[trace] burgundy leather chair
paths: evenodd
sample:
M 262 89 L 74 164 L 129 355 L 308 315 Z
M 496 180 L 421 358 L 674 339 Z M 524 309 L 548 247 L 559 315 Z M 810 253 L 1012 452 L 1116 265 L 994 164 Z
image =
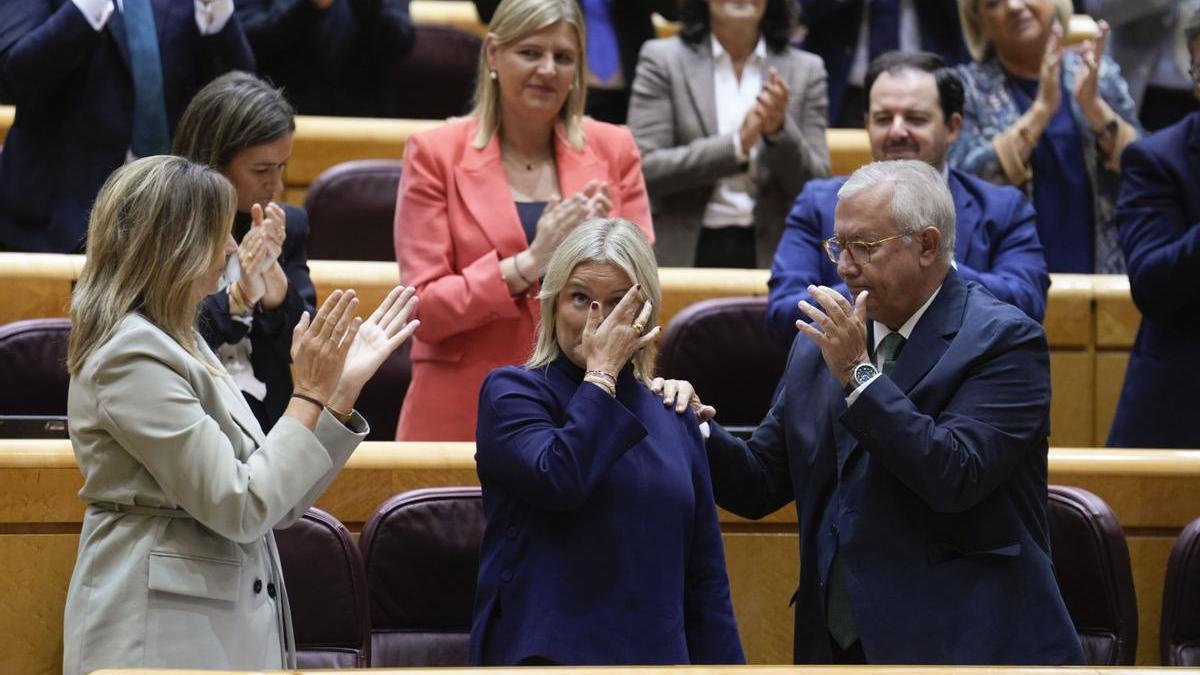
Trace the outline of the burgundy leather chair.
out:
M 334 517 L 320 509 L 310 508 L 304 516 L 289 528 L 275 531 L 292 615 L 298 665 L 301 669 L 332 668 L 367 668 L 371 658 L 371 636 L 366 575 L 360 552 L 346 527 Z
M 1200 518 L 1185 527 L 1175 542 L 1168 560 L 1163 593 L 1163 605 L 1160 629 L 1160 647 L 1162 664 L 1168 666 L 1200 667 Z
M 385 261 L 395 262 L 393 230 L 395 208 L 402 164 L 398 159 L 344 161 L 322 172 L 310 186 L 305 201 L 310 227 L 308 254 L 310 259 Z
M 473 95 L 482 41 L 478 36 L 449 26 L 423 25 L 417 24 L 415 45 L 408 56 L 396 64 L 392 79 L 393 99 L 390 106 L 394 117 L 413 119 L 442 119 L 467 114 Z
M 1096 495 L 1081 488 L 1051 485 L 1048 490 L 1047 514 L 1051 543 L 1051 554 L 1059 587 L 1080 638 L 1087 664 L 1094 666 L 1133 665 L 1136 656 L 1138 621 L 1136 601 L 1128 550 L 1123 531 L 1110 507 Z
M 730 297 L 707 300 L 691 305 L 672 318 L 664 331 L 658 358 L 658 373 L 664 377 L 688 380 L 693 384 L 702 400 L 717 409 L 719 422 L 728 429 L 744 434 L 759 424 L 769 409 L 776 387 L 786 365 L 787 353 L 772 340 L 766 331 L 767 297 Z
M 359 541 L 367 569 L 372 625 L 372 667 L 429 667 L 469 665 L 469 637 L 484 521 L 479 487 L 420 489 L 399 494 L 381 505 L 366 523 Z
M 0 388 L 0 437 L 28 436 L 34 422 L 40 427 L 36 436 L 66 436 L 65 427 L 69 378 L 66 367 L 67 348 L 71 324 L 68 318 L 20 320 L 0 326 L 0 381 L 6 385 Z M 26 424 L 18 423 L 18 418 L 25 418 Z

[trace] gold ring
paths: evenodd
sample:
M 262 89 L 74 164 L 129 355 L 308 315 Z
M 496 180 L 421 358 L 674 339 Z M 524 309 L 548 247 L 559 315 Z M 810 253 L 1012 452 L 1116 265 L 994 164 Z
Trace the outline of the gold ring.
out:
M 635 330 L 638 335 L 642 335 L 646 327 L 641 323 L 636 321 L 632 325 L 633 329 Z

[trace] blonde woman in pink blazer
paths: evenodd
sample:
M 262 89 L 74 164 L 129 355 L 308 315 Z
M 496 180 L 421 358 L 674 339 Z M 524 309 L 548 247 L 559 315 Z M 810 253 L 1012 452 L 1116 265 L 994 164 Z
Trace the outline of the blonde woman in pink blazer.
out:
M 475 108 L 469 116 L 408 139 L 394 227 L 396 252 L 403 282 L 419 289 L 421 324 L 413 341 L 413 379 L 401 412 L 396 440 L 474 441 L 478 392 L 485 375 L 494 368 L 524 362 L 532 351 L 539 308 L 540 279 L 558 243 L 579 224 L 592 217 L 619 216 L 637 224 L 653 242 L 650 212 L 638 151 L 628 129 L 583 118 L 586 75 L 583 19 L 576 0 L 503 0 L 492 18 L 480 58 Z

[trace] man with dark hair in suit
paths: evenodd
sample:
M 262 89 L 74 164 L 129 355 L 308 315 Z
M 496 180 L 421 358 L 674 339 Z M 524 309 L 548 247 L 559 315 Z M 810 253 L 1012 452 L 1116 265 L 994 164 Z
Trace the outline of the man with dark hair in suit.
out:
M 11 0 L 0 4 L 0 87 L 9 101 L 16 103 L 16 116 L 0 154 L 0 249 L 40 252 L 71 252 L 83 248 L 91 202 L 111 172 L 131 158 L 168 153 L 172 131 L 194 93 L 212 78 L 233 69 L 253 71 L 256 65 L 230 0 Z
M 961 129 L 964 96 L 961 79 L 934 54 L 890 52 L 873 61 L 865 79 L 870 90 L 870 106 L 865 120 L 874 160 L 921 159 L 943 174 L 954 200 L 957 234 L 952 263 L 962 279 L 977 281 L 1000 300 L 1012 303 L 1038 322 L 1044 315 L 1049 276 L 1037 230 L 1036 215 L 1028 200 L 1016 188 L 995 185 L 947 166 L 946 158 Z M 769 285 L 768 330 L 781 346 L 789 346 L 796 335 L 794 322 L 802 317 L 797 304 L 802 300 L 812 301 L 807 289 L 811 285 L 829 285 L 844 293 L 835 265 L 822 251 L 822 242 L 833 235 L 836 196 L 847 177 L 808 181 L 797 198 L 785 222 L 784 230 L 773 260 Z
M 577 0 L 584 13 L 587 32 L 587 62 L 589 74 L 587 105 L 587 114 L 598 120 L 615 124 L 625 124 L 630 94 L 630 86 L 635 76 L 639 53 L 643 43 L 657 36 L 651 16 L 656 13 L 668 20 L 677 20 L 679 15 L 679 0 Z M 480 18 L 486 24 L 490 21 L 501 0 L 474 0 Z
M 1188 417 L 1195 412 L 1195 383 L 1200 371 L 1195 352 L 1200 330 L 1200 122 L 1200 112 L 1193 112 L 1174 124 L 1129 145 L 1122 154 L 1121 182 L 1116 219 L 1122 251 L 1125 255 L 1131 292 L 1142 318 L 1126 370 L 1124 383 L 1108 440 L 1109 447 L 1200 448 L 1200 429 Z M 1193 79 L 1200 79 L 1200 14 L 1195 14 L 1184 27 Z M 1193 84 L 1193 93 L 1200 91 L 1200 84 Z
M 1082 664 L 1081 645 L 1057 586 L 1050 556 L 1046 514 L 1050 385 L 1048 347 L 1041 325 L 952 269 L 956 221 L 952 198 L 943 176 L 923 160 L 875 162 L 857 170 L 839 190 L 834 235 L 824 246 L 853 295 L 851 301 L 826 286 L 813 286 L 799 328 L 775 402 L 748 442 L 713 424 L 706 444 L 717 504 L 743 517 L 760 518 L 794 501 L 799 525 L 800 578 L 795 597 L 794 659 L 798 663 L 941 664 Z

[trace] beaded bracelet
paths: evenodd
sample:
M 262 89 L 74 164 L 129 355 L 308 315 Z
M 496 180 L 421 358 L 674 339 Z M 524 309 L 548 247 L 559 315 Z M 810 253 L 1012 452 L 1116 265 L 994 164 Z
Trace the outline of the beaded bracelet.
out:
M 616 377 L 612 374 L 606 371 L 600 370 L 587 370 L 585 374 L 602 378 L 612 386 L 616 388 Z

